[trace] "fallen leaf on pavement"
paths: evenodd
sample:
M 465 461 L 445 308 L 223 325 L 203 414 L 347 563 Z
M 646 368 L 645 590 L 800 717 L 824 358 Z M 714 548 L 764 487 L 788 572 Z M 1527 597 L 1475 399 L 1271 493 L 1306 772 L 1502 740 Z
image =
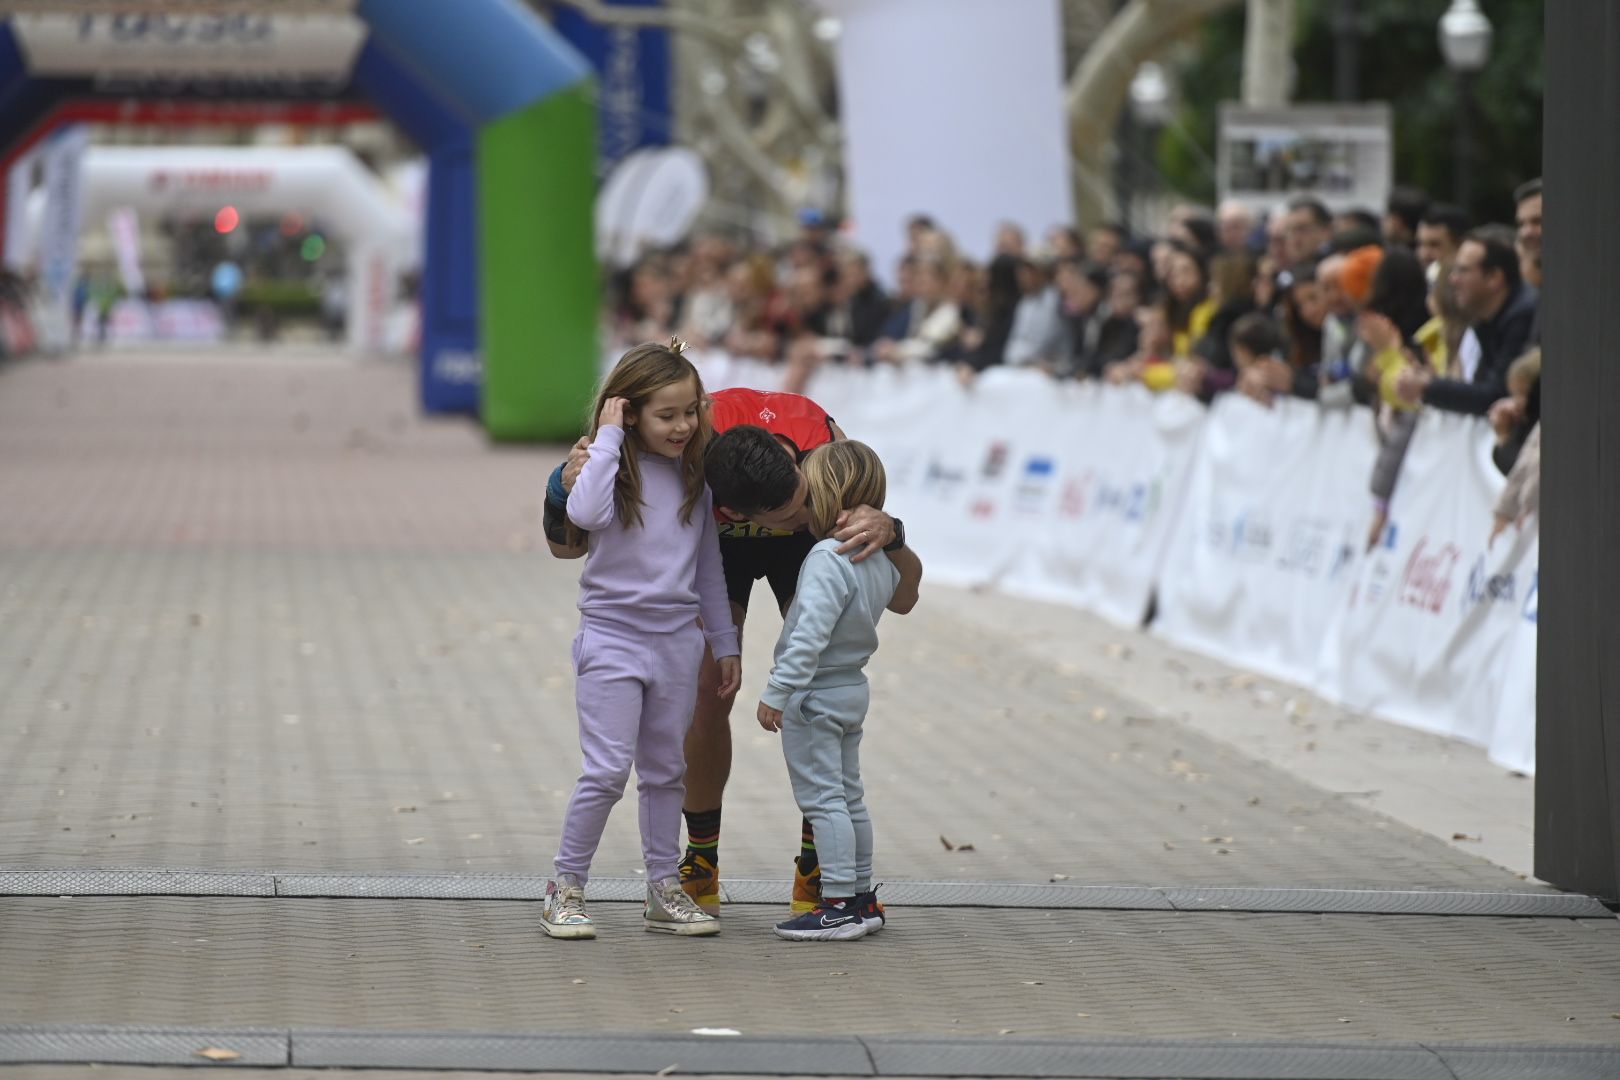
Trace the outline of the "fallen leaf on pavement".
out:
M 1470 841 L 1477 842 L 1481 840 L 1483 836 L 1477 835 L 1470 835 L 1460 832 L 1454 832 L 1451 837 L 1455 841 Z
M 956 850 L 960 852 L 967 852 L 976 851 L 974 843 L 965 843 L 957 846 Z
M 215 1061 L 226 1061 L 239 1059 L 242 1055 L 238 1052 L 228 1049 L 216 1047 L 207 1047 L 194 1052 L 196 1056 Z
M 1234 838 L 1221 836 L 1207 836 L 1203 838 L 1203 842 L 1207 844 L 1225 844 L 1233 842 Z
M 1054 874 L 1049 878 L 1050 882 L 1058 882 L 1070 880 L 1070 875 L 1058 873 L 1060 874 Z
M 955 847 L 942 833 L 939 837 L 940 842 L 946 851 L 955 850 Z
M 1176 845 L 1173 843 L 1165 840 L 1162 844 L 1163 848 L 1168 851 L 1172 851 L 1176 849 Z

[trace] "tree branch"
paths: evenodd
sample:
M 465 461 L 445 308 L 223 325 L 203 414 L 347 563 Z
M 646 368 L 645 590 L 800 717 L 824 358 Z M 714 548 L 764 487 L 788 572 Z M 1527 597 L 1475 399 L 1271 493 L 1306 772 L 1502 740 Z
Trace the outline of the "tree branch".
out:
M 1239 0 L 1134 0 L 1112 20 L 1078 64 L 1067 85 L 1066 99 L 1071 145 L 1076 165 L 1076 206 L 1078 219 L 1089 225 L 1101 219 L 1105 211 L 1104 201 L 1095 197 L 1097 192 L 1107 190 L 1105 156 L 1132 81 L 1141 65 L 1195 25 L 1198 19 L 1235 4 Z

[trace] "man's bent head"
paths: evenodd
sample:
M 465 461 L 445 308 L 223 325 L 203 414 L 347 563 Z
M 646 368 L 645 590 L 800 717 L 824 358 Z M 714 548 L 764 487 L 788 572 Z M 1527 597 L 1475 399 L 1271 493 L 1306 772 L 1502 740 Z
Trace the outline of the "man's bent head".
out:
M 711 439 L 705 461 L 705 476 L 712 493 L 714 505 L 729 516 L 770 528 L 797 531 L 807 524 L 806 498 L 808 489 L 791 449 L 763 427 L 744 425 L 728 429 Z

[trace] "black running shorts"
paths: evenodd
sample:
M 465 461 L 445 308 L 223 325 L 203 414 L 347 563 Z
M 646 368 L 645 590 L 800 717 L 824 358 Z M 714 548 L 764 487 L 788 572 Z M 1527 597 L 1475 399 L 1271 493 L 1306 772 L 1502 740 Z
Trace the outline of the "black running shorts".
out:
M 798 575 L 804 561 L 816 541 L 807 530 L 786 536 L 721 537 L 719 543 L 728 596 L 735 603 L 747 610 L 754 582 L 763 577 L 767 579 L 780 609 L 785 611 L 795 594 Z

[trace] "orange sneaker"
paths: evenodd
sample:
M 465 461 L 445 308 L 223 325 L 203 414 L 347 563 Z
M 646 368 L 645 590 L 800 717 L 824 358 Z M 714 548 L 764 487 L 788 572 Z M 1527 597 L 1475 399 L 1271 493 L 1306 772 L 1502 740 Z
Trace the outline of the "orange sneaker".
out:
M 700 852 L 689 849 L 679 867 L 679 876 L 682 889 L 706 914 L 716 917 L 720 915 L 721 902 L 719 892 L 719 881 L 717 864 Z

